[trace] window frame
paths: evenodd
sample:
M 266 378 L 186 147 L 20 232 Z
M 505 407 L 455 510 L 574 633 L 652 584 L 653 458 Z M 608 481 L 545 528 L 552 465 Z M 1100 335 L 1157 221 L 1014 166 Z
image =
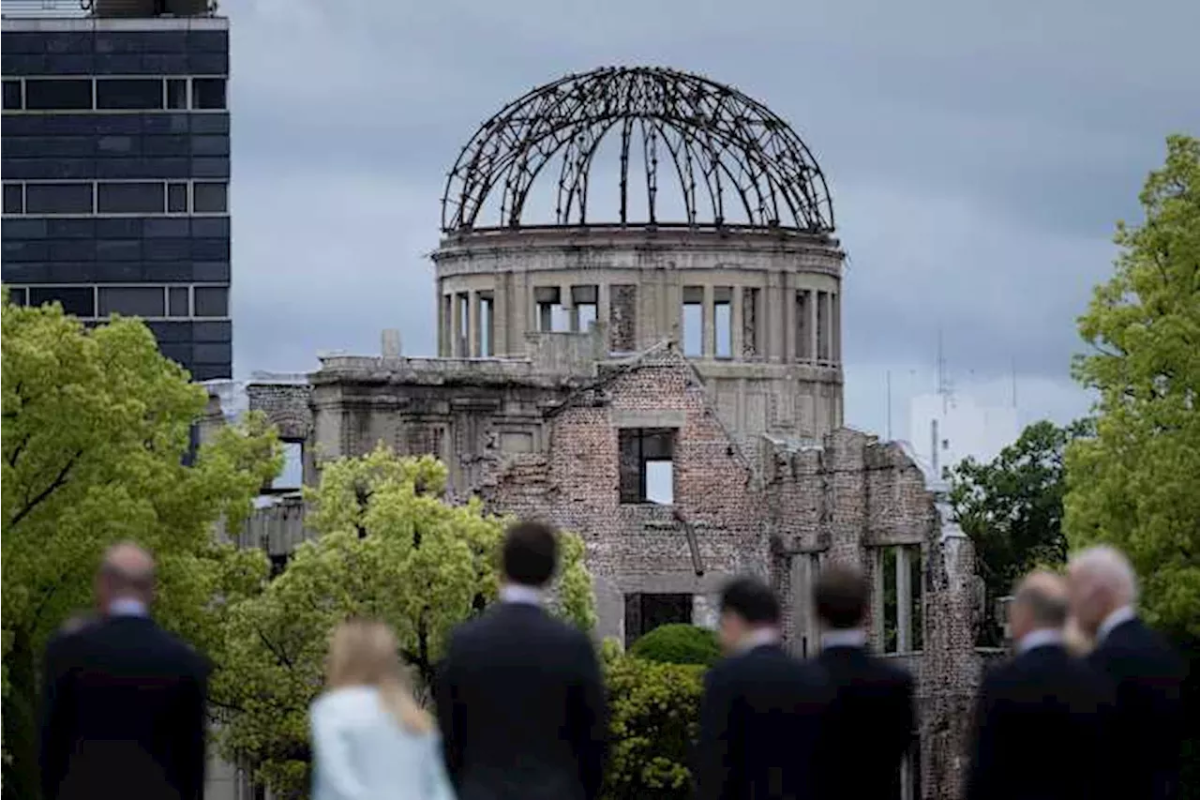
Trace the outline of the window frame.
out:
M 191 113 L 214 114 L 229 113 L 229 74 L 200 73 L 192 74 L 148 75 L 144 74 L 118 74 L 98 76 L 70 75 L 30 75 L 3 78 L 5 84 L 13 83 L 19 86 L 20 107 L 2 108 L 4 114 L 47 114 L 78 113 L 118 114 L 141 113 Z M 118 80 L 161 81 L 160 103 L 159 107 L 143 108 L 101 108 L 98 104 L 99 81 L 109 82 Z M 90 82 L 91 101 L 89 107 L 57 108 L 29 108 L 28 97 L 28 85 L 29 81 L 42 82 L 59 81 Z M 223 104 L 219 107 L 203 107 L 196 105 L 195 81 L 223 81 Z M 168 81 L 186 81 L 186 107 L 169 107 Z
M 618 470 L 618 505 L 648 505 L 670 507 L 676 504 L 677 473 L 676 464 L 679 429 L 674 427 L 623 427 L 617 429 Z M 663 462 L 671 464 L 672 491 L 670 504 L 657 503 L 649 497 L 649 464 Z M 625 472 L 626 442 L 632 436 L 634 451 L 631 455 L 637 462 L 637 485 L 635 493 L 630 493 L 632 478 L 627 481 Z M 646 455 L 648 439 L 665 441 L 668 457 Z M 661 447 L 657 446 L 653 448 L 656 452 Z
M 163 292 L 165 316 L 138 317 L 146 321 L 162 322 L 231 321 L 228 307 L 230 284 L 213 282 L 171 283 L 141 282 L 91 283 L 57 283 L 35 282 L 8 285 L 10 292 L 21 291 L 27 305 L 33 289 L 92 289 L 93 316 L 78 316 L 79 319 L 87 321 L 102 321 L 108 319 L 108 315 L 99 315 L 99 289 L 104 288 L 157 288 Z M 226 293 L 227 305 L 225 316 L 199 316 L 195 314 L 194 290 L 198 288 L 224 289 Z M 183 288 L 188 290 L 188 316 L 170 316 L 170 290 Z
M 192 179 L 134 179 L 79 180 L 63 179 L 3 181 L 4 190 L 8 191 L 12 187 L 19 187 L 21 199 L 21 212 L 2 210 L 3 217 L 65 217 L 69 218 L 86 217 L 92 218 L 167 217 L 229 217 L 228 204 L 229 180 Z M 32 212 L 28 210 L 27 187 L 31 184 L 41 185 L 62 184 L 92 184 L 92 212 Z M 99 194 L 102 185 L 139 183 L 140 184 L 164 183 L 164 206 L 158 211 L 126 212 L 120 211 L 99 211 Z M 225 200 L 224 211 L 195 211 L 196 184 L 224 186 Z M 169 202 L 169 194 L 173 186 L 183 186 L 188 204 L 184 211 L 172 211 Z

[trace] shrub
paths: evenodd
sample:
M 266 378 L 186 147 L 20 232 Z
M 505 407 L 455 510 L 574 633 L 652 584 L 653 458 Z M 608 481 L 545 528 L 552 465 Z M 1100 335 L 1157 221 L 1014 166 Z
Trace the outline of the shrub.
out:
M 636 641 L 630 651 L 636 657 L 655 662 L 675 664 L 691 664 L 711 666 L 720 658 L 720 649 L 714 633 L 707 629 L 687 624 L 668 624 L 656 628 Z
M 612 750 L 603 796 L 607 800 L 671 800 L 689 798 L 691 791 L 688 758 L 698 731 L 699 706 L 704 668 L 700 666 L 662 663 L 608 653 L 605 662 L 605 676 L 610 697 Z

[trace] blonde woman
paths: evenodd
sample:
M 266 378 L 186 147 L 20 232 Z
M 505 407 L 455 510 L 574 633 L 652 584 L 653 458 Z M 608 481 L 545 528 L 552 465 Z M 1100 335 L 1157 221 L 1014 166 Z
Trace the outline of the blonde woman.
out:
M 314 702 L 310 711 L 314 766 L 313 800 L 452 800 L 453 794 L 445 771 L 440 742 L 430 716 L 414 700 L 397 655 L 397 642 L 391 630 L 381 622 L 353 619 L 340 625 L 333 634 L 328 663 L 327 691 Z

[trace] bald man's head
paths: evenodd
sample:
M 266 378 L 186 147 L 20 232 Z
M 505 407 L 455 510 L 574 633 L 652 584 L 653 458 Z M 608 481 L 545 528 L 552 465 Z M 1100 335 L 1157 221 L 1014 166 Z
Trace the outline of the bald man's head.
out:
M 1018 586 L 1009 609 L 1009 620 L 1012 637 L 1016 642 L 1035 630 L 1043 629 L 1062 630 L 1066 623 L 1069 610 L 1069 596 L 1066 582 L 1061 576 L 1045 571 L 1036 571 L 1025 577 Z
M 1137 597 L 1137 582 L 1133 568 L 1128 559 L 1118 550 L 1109 546 L 1101 545 L 1089 548 L 1072 557 L 1068 565 L 1072 611 L 1082 628 L 1088 635 L 1095 636 L 1104 619 L 1110 614 L 1120 608 L 1133 605 Z
M 96 585 L 97 599 L 103 609 L 107 609 L 114 600 L 125 598 L 149 604 L 154 593 L 155 575 L 155 566 L 153 558 L 146 550 L 131 542 L 124 542 L 112 546 L 105 554 L 97 575 Z

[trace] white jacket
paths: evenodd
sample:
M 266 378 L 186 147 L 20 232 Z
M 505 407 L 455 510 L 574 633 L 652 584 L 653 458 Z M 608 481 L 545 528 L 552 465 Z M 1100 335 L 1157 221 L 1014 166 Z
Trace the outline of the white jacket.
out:
M 311 705 L 310 716 L 313 745 L 313 800 L 453 800 L 454 795 L 445 770 L 440 737 L 433 733 L 419 734 L 406 731 L 382 705 L 377 689 L 370 687 L 347 687 L 323 694 Z

